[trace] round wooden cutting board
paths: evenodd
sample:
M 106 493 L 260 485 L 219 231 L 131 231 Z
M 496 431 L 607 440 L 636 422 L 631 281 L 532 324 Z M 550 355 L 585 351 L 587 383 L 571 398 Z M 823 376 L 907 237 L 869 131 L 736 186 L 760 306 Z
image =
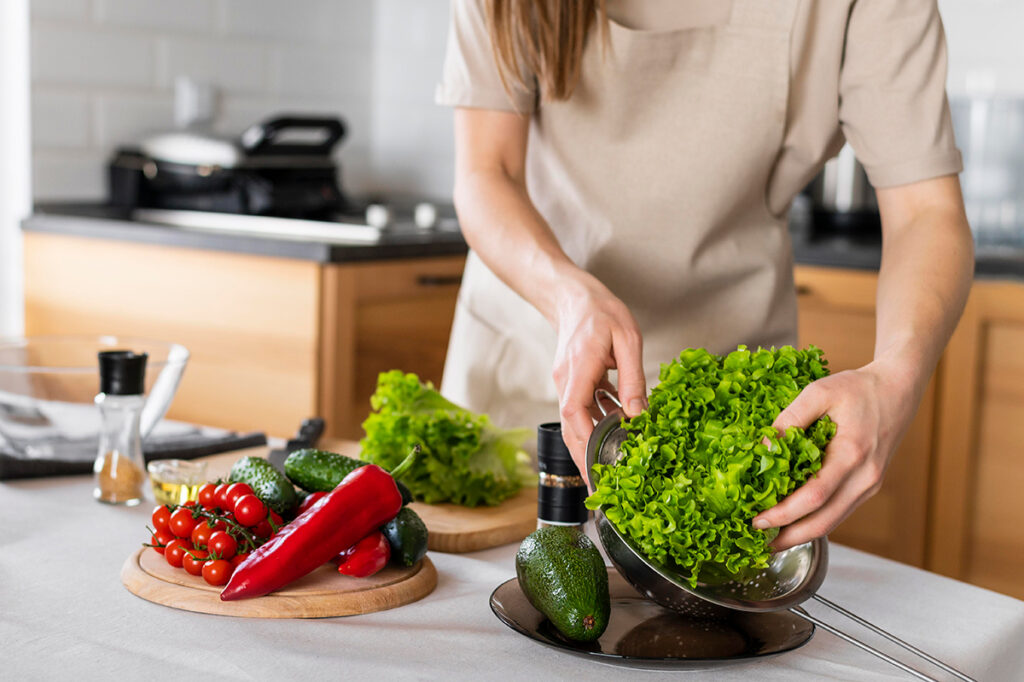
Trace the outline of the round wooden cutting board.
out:
M 121 574 L 122 582 L 130 592 L 148 601 L 184 610 L 219 615 L 264 618 L 318 618 L 355 615 L 390 609 L 419 600 L 432 592 L 437 583 L 437 572 L 429 558 L 425 558 L 411 568 L 389 566 L 375 575 L 367 578 L 354 578 L 341 575 L 331 566 L 327 564 L 281 590 L 259 598 L 224 602 L 219 597 L 222 588 L 210 586 L 200 577 L 190 575 L 182 569 L 171 567 L 162 556 L 149 548 L 142 548 L 126 559 Z

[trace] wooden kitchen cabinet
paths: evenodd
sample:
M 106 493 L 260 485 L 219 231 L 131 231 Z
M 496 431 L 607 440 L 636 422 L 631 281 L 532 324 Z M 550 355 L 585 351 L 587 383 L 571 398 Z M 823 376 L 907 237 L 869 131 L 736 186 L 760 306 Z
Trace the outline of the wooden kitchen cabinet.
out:
M 889 467 L 882 487 L 876 495 L 864 503 L 829 536 L 835 541 L 916 566 L 925 566 L 928 514 L 929 474 L 934 420 L 935 380 L 929 384 L 917 414 Z M 876 273 L 865 271 L 799 266 L 795 273 L 799 310 L 799 341 L 801 345 L 813 344 L 823 349 L 833 373 L 863 366 L 871 361 L 874 350 Z
M 927 565 L 934 571 L 1024 599 L 1024 284 L 1010 281 L 978 281 L 974 284 L 964 315 L 949 344 L 938 374 L 942 388 L 938 406 Z
M 24 235 L 26 334 L 111 334 L 174 341 L 188 347 L 191 357 L 180 388 L 168 414 L 169 418 L 240 430 L 260 430 L 278 436 L 290 436 L 305 417 L 324 416 L 330 436 L 358 438 L 378 372 L 395 368 L 415 372 L 425 380 L 440 381 L 464 259 L 462 255 L 338 264 L 237 253 L 26 231 Z

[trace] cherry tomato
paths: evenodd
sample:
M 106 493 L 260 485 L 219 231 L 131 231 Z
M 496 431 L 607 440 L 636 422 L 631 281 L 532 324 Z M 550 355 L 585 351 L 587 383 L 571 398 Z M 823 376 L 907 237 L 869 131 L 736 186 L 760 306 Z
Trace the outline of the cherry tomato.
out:
M 306 497 L 298 508 L 298 514 L 302 514 L 306 511 L 328 493 L 324 492 L 315 492 Z
M 280 528 L 283 524 L 282 517 L 273 510 L 270 510 L 269 514 L 269 518 L 272 525 L 274 529 Z
M 257 525 L 267 517 L 268 510 L 265 504 L 254 494 L 247 494 L 237 499 L 234 508 L 234 514 L 237 521 L 242 525 L 248 527 L 253 527 Z
M 160 505 L 155 508 L 152 513 L 151 519 L 153 526 L 154 532 L 169 531 L 169 521 L 171 513 L 168 507 L 164 505 Z
M 151 536 L 151 543 L 154 547 L 153 548 L 158 554 L 164 554 L 166 545 L 176 538 L 171 533 L 165 530 L 161 531 L 158 531 Z
M 190 538 L 192 532 L 197 524 L 197 520 L 193 518 L 191 509 L 184 507 L 180 507 L 170 514 L 169 528 L 172 533 L 180 538 Z
M 216 486 L 214 494 L 214 500 L 217 507 L 223 510 L 229 510 L 225 496 L 225 492 L 231 484 L 223 483 Z
M 236 503 L 239 498 L 245 495 L 252 494 L 254 492 L 250 486 L 243 482 L 238 482 L 230 485 L 226 490 L 224 494 L 224 497 L 228 504 L 227 510 L 233 510 Z
M 230 560 L 235 554 L 237 550 L 237 541 L 225 531 L 216 531 L 210 537 L 208 545 L 209 551 L 223 559 Z
M 207 483 L 200 487 L 197 496 L 197 500 L 202 507 L 209 510 L 215 508 L 216 504 L 215 493 L 217 485 L 211 483 Z
M 200 521 L 193 530 L 191 536 L 191 541 L 194 546 L 198 548 L 207 546 L 210 537 L 215 531 L 215 529 L 210 527 L 206 521 Z
M 192 549 L 192 545 L 189 541 L 178 538 L 176 538 L 168 543 L 165 549 L 164 556 L 168 564 L 174 567 L 178 568 L 182 567 L 183 558 L 186 554 L 185 549 Z
M 198 503 L 194 500 L 187 500 L 180 505 L 180 506 L 192 508 L 198 507 Z
M 268 538 L 273 531 L 268 520 L 263 520 L 253 528 L 253 533 L 260 538 Z
M 196 576 L 201 576 L 203 566 L 206 562 L 209 555 L 205 550 L 199 549 L 193 549 L 189 552 L 185 553 L 182 560 L 182 567 L 190 574 Z
M 202 576 L 207 583 L 214 586 L 220 586 L 227 583 L 233 570 L 229 561 L 221 559 L 206 562 L 202 568 Z
M 249 553 L 243 553 L 241 554 L 236 554 L 230 561 L 233 568 L 235 568 L 249 557 Z

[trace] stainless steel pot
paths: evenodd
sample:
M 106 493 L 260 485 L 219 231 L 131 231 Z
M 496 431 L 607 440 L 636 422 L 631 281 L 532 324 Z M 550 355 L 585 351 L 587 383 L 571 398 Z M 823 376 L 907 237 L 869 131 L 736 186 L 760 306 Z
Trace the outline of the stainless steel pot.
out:
M 799 604 L 811 598 L 962 680 L 972 680 L 968 676 L 815 593 L 826 576 L 828 561 L 828 543 L 825 537 L 775 554 L 768 568 L 752 577 L 713 585 L 698 582 L 697 587 L 691 587 L 687 579 L 672 566 L 657 563 L 645 557 L 631 540 L 620 532 L 605 516 L 601 508 L 595 511 L 595 521 L 599 539 L 617 571 L 642 594 L 665 607 L 685 614 L 711 618 L 729 609 L 757 612 L 765 612 L 786 609 L 831 633 L 920 679 L 934 679 L 807 613 Z M 624 414 L 616 398 L 600 388 L 595 394 L 595 402 L 605 416 L 596 426 L 587 443 L 586 462 L 588 474 L 592 472 L 594 464 L 612 465 L 619 459 L 621 446 L 628 434 L 621 424 Z M 605 402 L 614 403 L 615 409 L 606 411 Z

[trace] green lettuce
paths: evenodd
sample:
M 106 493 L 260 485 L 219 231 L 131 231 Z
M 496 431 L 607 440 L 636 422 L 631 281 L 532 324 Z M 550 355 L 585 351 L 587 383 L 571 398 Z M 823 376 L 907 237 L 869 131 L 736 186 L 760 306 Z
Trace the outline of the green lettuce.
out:
M 389 470 L 398 465 L 415 445 L 421 445 L 422 453 L 401 480 L 410 490 L 415 499 L 430 503 L 451 502 L 465 506 L 496 505 L 516 494 L 523 486 L 537 480 L 530 466 L 530 457 L 520 446 L 532 436 L 528 429 L 502 429 L 494 425 L 486 415 L 473 413 L 447 400 L 430 383 L 422 384 L 416 374 L 394 370 L 379 374 L 377 389 L 371 398 L 372 412 L 362 425 L 366 435 L 361 441 L 361 458 Z
M 691 583 L 727 580 L 766 567 L 771 557 L 768 547 L 778 531 L 758 531 L 750 525 L 755 515 L 773 506 L 821 469 L 824 449 L 837 430 L 835 424 L 825 415 L 805 431 L 791 426 L 781 438 L 771 423 L 807 384 L 828 374 L 827 363 L 818 347 L 797 350 L 790 346 L 752 351 L 742 346 L 723 357 L 701 349 L 684 349 L 679 358 L 661 367 L 658 384 L 651 392 L 648 410 L 622 423 L 628 434 L 614 465 L 595 465 L 592 476 L 596 491 L 586 501 L 590 509 L 602 508 L 606 517 L 650 559 L 681 571 Z

